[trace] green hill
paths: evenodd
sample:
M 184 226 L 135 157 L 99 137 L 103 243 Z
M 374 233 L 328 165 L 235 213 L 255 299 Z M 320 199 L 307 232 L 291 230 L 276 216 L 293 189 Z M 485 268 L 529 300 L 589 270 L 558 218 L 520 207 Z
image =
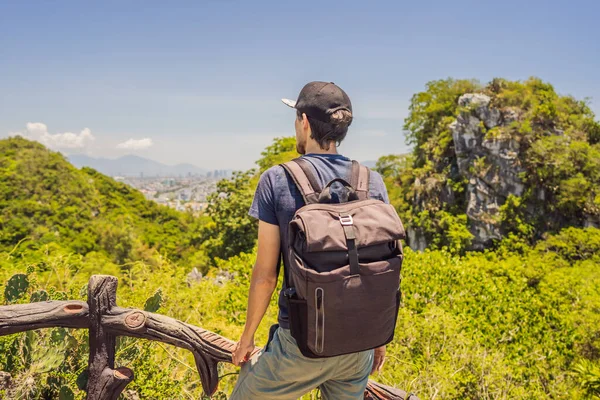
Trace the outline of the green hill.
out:
M 113 263 L 120 264 L 135 260 L 150 260 L 159 253 L 175 261 L 183 259 L 197 251 L 198 219 L 161 206 L 145 199 L 140 192 L 88 168 L 76 169 L 59 153 L 50 151 L 39 143 L 16 137 L 0 141 L 0 250 L 8 251 L 17 246 L 16 251 L 43 249 L 47 245 L 59 246 L 83 256 L 93 253 L 105 254 Z

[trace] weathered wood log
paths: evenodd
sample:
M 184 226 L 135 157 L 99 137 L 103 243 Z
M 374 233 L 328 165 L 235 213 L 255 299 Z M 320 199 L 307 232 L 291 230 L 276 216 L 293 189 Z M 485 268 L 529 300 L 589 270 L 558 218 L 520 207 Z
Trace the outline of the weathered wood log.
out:
M 217 334 L 163 315 L 136 310 L 116 307 L 102 317 L 102 325 L 108 331 L 117 336 L 129 336 L 168 343 L 191 351 L 194 356 L 196 365 L 201 378 L 201 382 L 205 393 L 211 395 L 216 391 L 218 384 L 218 376 L 217 363 L 222 362 L 231 362 L 231 356 L 235 343 Z
M 114 365 L 115 357 L 116 337 L 102 326 L 102 316 L 110 312 L 112 308 L 116 307 L 116 293 L 118 281 L 116 277 L 100 275 L 95 275 L 90 278 L 88 286 L 89 322 L 89 338 L 90 354 L 88 367 L 89 375 L 87 386 L 87 400 L 116 400 L 128 383 L 133 380 L 133 372 L 127 368 L 120 368 L 115 370 Z
M 411 393 L 408 393 L 402 390 L 398 389 L 369 380 L 364 396 L 364 400 L 419 400 L 418 397 Z
M 88 310 L 88 304 L 81 301 L 47 301 L 28 304 L 9 305 L 0 307 L 0 336 L 15 333 L 43 328 L 53 327 L 86 328 L 89 326 Z
M 97 275 L 91 277 L 88 287 L 88 303 L 77 301 L 50 301 L 37 303 L 5 306 L 0 306 L 0 336 L 34 329 L 53 327 L 89 328 L 90 354 L 89 361 L 88 400 L 116 400 L 127 384 L 133 380 L 133 372 L 125 367 L 114 368 L 115 358 L 115 336 L 129 336 L 168 343 L 191 351 L 194 356 L 204 392 L 211 395 L 216 391 L 218 383 L 217 366 L 219 362 L 232 362 L 232 353 L 236 343 L 219 335 L 196 326 L 162 315 L 134 309 L 116 307 L 117 277 Z M 370 380 L 364 394 L 364 399 L 375 400 L 418 400 L 417 396 Z M 262 348 L 256 347 L 253 353 L 259 352 Z

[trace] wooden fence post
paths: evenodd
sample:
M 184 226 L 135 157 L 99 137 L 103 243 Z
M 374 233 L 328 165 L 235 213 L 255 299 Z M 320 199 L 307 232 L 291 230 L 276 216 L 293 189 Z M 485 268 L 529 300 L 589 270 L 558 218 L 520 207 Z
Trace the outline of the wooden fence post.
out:
M 127 367 L 114 368 L 115 357 L 116 337 L 105 330 L 102 325 L 102 316 L 109 313 L 112 308 L 116 306 L 116 293 L 118 281 L 116 277 L 103 275 L 95 275 L 90 278 L 88 286 L 88 298 L 90 325 L 89 330 L 89 344 L 90 348 L 89 367 L 89 375 L 87 387 L 87 400 L 116 400 L 127 384 L 133 380 L 133 372 Z

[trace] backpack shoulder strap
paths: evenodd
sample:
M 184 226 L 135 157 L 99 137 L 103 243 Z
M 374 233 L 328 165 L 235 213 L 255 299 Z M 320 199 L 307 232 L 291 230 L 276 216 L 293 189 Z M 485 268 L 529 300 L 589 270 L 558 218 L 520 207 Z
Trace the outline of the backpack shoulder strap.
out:
M 357 161 L 353 160 L 352 163 L 351 181 L 350 184 L 355 190 L 358 196 L 359 200 L 365 200 L 369 198 L 369 191 L 370 171 L 368 167 L 359 164 Z
M 310 183 L 310 184 L 315 191 L 318 196 L 322 190 L 319 181 L 317 177 L 314 172 L 314 167 L 311 163 L 304 159 L 299 157 L 294 160 L 300 167 L 306 176 Z
M 288 173 L 291 177 L 301 193 L 305 203 L 306 204 L 318 203 L 318 197 L 320 190 L 317 179 L 305 160 L 298 158 L 282 164 L 280 164 Z

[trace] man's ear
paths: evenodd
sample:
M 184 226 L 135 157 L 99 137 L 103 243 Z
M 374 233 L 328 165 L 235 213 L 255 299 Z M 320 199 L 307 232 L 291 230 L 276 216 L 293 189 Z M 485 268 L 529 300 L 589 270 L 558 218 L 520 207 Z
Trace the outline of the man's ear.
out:
M 302 124 L 303 130 L 308 130 L 310 129 L 310 125 L 308 121 L 307 117 L 305 113 L 302 113 Z

